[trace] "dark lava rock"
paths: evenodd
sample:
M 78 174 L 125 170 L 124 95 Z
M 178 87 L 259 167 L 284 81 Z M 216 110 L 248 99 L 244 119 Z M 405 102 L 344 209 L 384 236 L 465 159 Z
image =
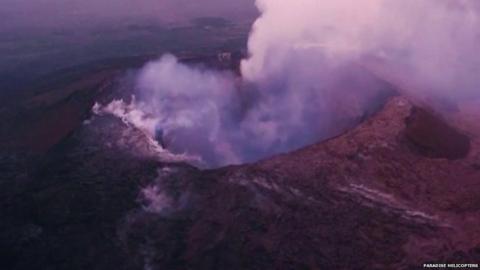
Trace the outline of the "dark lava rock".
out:
M 410 151 L 398 137 L 406 131 L 405 119 L 410 115 L 412 105 L 399 96 L 389 101 L 384 109 L 357 127 L 336 138 L 253 164 L 203 171 L 184 164 L 163 162 L 142 132 L 111 116 L 96 116 L 56 146 L 34 167 L 21 163 L 22 158 L 4 158 L 0 167 L 8 169 L 8 179 L 3 179 L 0 194 L 2 222 L 0 226 L 0 260 L 3 269 L 261 269 L 416 269 L 425 262 L 479 260 L 477 248 L 480 242 L 478 219 L 479 210 L 472 195 L 479 194 L 478 173 L 472 173 L 470 158 L 455 163 L 442 159 L 431 159 Z M 452 188 L 460 180 L 465 188 L 458 187 L 452 192 Z M 9 186 L 15 181 L 26 184 Z
M 460 159 L 466 157 L 470 150 L 470 138 L 450 126 L 441 119 L 425 109 L 414 107 L 412 110 L 411 114 L 406 120 L 406 128 L 405 133 L 407 138 L 420 153 L 426 156 L 434 158 Z
M 47 88 L 24 98 L 20 104 L 9 104 L 5 105 L 7 109 L 13 116 L 0 116 L 0 148 L 18 151 L 28 151 L 38 153 L 44 153 L 75 131 L 89 115 L 96 99 L 102 91 L 110 87 L 119 71 L 114 69 L 85 75 L 76 81 L 70 82 L 61 82 Z
M 130 215 L 128 223 L 124 229 L 124 239 L 134 258 L 143 259 L 147 269 L 383 269 L 401 265 L 406 256 L 402 248 L 413 235 L 435 235 L 437 230 L 435 225 L 416 222 L 403 218 L 401 212 L 391 211 L 383 211 L 380 206 L 369 206 L 363 203 L 361 199 L 334 190 L 320 183 L 322 191 L 314 196 L 308 195 L 287 184 L 292 180 L 287 177 L 273 176 L 267 171 L 250 170 L 247 166 L 216 171 L 200 173 L 183 179 L 189 183 L 189 187 L 180 192 L 191 194 L 189 200 L 182 214 L 174 215 L 164 215 L 160 212 L 152 211 L 141 211 Z M 310 179 L 322 183 L 324 179 Z M 280 181 L 285 181 L 283 185 L 275 185 Z
M 0 263 L 3 269 L 142 269 L 129 259 L 117 237 L 117 223 L 121 222 L 127 212 L 137 207 L 136 198 L 142 186 L 156 178 L 158 162 L 127 154 L 124 149 L 109 147 L 105 138 L 114 139 L 116 132 L 121 132 L 129 129 L 118 119 L 99 119 L 93 121 L 91 126 L 85 126 L 52 149 L 37 166 L 26 171 L 20 167 L 20 163 L 9 163 L 14 171 L 25 173 L 23 181 L 29 184 L 7 187 L 0 191 L 0 199 L 2 222 L 0 226 Z M 16 178 L 1 179 L 0 184 L 20 181 Z M 99 136 L 103 131 L 113 133 L 103 136 Z M 133 137 L 141 135 L 130 134 Z

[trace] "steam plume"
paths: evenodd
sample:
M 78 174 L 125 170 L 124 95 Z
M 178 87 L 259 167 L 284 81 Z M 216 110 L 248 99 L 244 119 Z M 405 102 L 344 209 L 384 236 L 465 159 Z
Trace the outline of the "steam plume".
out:
M 307 0 L 291 1 L 257 0 L 257 5 L 263 14 L 255 23 L 249 43 L 251 57 L 242 64 L 243 75 L 250 80 L 257 80 L 268 77 L 283 76 L 291 61 L 303 61 L 315 55 L 323 54 L 332 61 L 365 61 L 366 57 L 381 59 L 383 63 L 383 68 L 394 68 L 396 72 L 403 71 L 405 76 L 413 76 L 431 89 L 431 95 L 439 95 L 449 98 L 456 98 L 478 93 L 480 58 L 477 47 L 480 31 L 480 4 L 473 0 L 406 0 L 402 1 L 392 0 L 359 0 L 355 1 L 343 0 Z M 304 65 L 306 70 L 312 66 Z
M 399 73 L 400 78 L 408 78 L 422 85 L 413 95 L 431 95 L 454 100 L 478 93 L 480 58 L 477 54 L 476 44 L 479 40 L 479 17 L 480 5 L 474 1 L 462 0 L 402 0 L 334 0 L 257 0 L 257 5 L 262 14 L 254 25 L 249 41 L 249 56 L 241 65 L 242 83 L 231 73 L 188 67 L 180 63 L 172 56 L 166 56 L 156 62 L 148 64 L 141 72 L 138 82 L 142 110 L 158 119 L 153 133 L 160 132 L 170 150 L 176 152 L 192 152 L 201 156 L 209 167 L 252 161 L 277 153 L 291 150 L 333 135 L 341 130 L 341 117 L 361 117 L 379 92 L 387 86 L 364 69 L 389 72 Z

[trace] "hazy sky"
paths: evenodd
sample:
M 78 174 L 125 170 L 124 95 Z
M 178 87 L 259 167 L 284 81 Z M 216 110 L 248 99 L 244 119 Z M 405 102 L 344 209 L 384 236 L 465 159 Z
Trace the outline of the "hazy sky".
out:
M 221 16 L 236 20 L 242 20 L 255 17 L 256 11 L 253 0 L 0 0 L 0 27 L 5 29 L 50 27 L 81 27 L 123 21 L 142 21 L 146 20 L 162 22 L 179 22 L 202 16 Z

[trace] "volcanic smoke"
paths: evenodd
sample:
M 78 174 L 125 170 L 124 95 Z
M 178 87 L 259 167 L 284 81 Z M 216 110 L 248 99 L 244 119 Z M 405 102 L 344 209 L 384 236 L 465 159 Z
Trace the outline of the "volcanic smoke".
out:
M 453 101 L 478 95 L 480 57 L 477 52 L 480 4 L 473 0 L 405 0 L 401 1 L 393 0 L 257 0 L 257 6 L 261 13 L 254 25 L 248 43 L 249 57 L 241 62 L 241 79 L 232 73 L 188 66 L 178 62 L 174 56 L 166 55 L 157 61 L 149 63 L 140 71 L 137 80 L 137 96 L 136 109 L 148 116 L 149 135 L 159 137 L 169 151 L 176 153 L 187 153 L 201 158 L 203 167 L 215 167 L 254 161 L 275 154 L 292 150 L 332 136 L 339 131 L 338 116 L 346 111 L 340 107 L 356 107 L 348 100 L 353 99 L 367 104 L 356 112 L 360 118 L 379 91 L 386 87 L 384 82 L 371 74 L 379 69 L 385 74 L 415 82 L 423 87 L 414 88 L 413 96 L 432 96 Z

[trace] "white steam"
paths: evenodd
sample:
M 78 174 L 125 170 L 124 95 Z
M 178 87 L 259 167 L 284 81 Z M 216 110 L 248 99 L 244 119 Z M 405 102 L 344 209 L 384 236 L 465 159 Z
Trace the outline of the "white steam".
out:
M 257 4 L 263 15 L 255 23 L 249 42 L 249 49 L 251 57 L 242 64 L 243 75 L 250 80 L 261 80 L 270 77 L 285 76 L 290 63 L 309 59 L 314 55 L 323 55 L 333 62 L 346 61 L 368 61 L 364 58 L 381 58 L 383 66 L 394 66 L 396 71 L 404 70 L 404 76 L 411 76 L 432 88 L 424 91 L 450 98 L 456 98 L 478 93 L 480 60 L 478 49 L 480 38 L 480 2 L 475 0 L 354 0 L 299 0 L 295 1 L 257 0 Z M 304 69 L 308 69 L 312 66 L 304 65 Z M 286 76 L 296 76 L 294 73 Z
M 291 150 L 337 134 L 352 120 L 363 116 L 387 84 L 371 74 L 418 82 L 413 95 L 427 95 L 454 100 L 478 94 L 480 58 L 476 47 L 479 40 L 480 4 L 472 0 L 355 0 L 256 0 L 262 15 L 255 23 L 249 41 L 249 57 L 241 63 L 242 81 L 231 73 L 186 66 L 168 55 L 144 67 L 138 76 L 137 87 L 139 102 L 135 109 L 150 117 L 133 117 L 149 121 L 138 125 L 149 130 L 150 135 L 160 140 L 170 152 L 199 155 L 209 167 L 253 161 L 274 154 Z
M 157 136 L 161 136 L 169 150 L 176 152 L 187 152 L 193 154 L 200 154 L 208 164 L 222 163 L 227 164 L 239 162 L 238 157 L 232 152 L 231 145 L 223 143 L 230 134 L 222 126 L 224 122 L 235 94 L 234 80 L 231 74 L 191 68 L 179 63 L 174 56 L 166 55 L 156 62 L 150 63 L 144 67 L 138 79 L 137 87 L 139 88 L 141 97 L 146 102 L 142 105 L 142 109 L 157 117 L 155 132 Z

